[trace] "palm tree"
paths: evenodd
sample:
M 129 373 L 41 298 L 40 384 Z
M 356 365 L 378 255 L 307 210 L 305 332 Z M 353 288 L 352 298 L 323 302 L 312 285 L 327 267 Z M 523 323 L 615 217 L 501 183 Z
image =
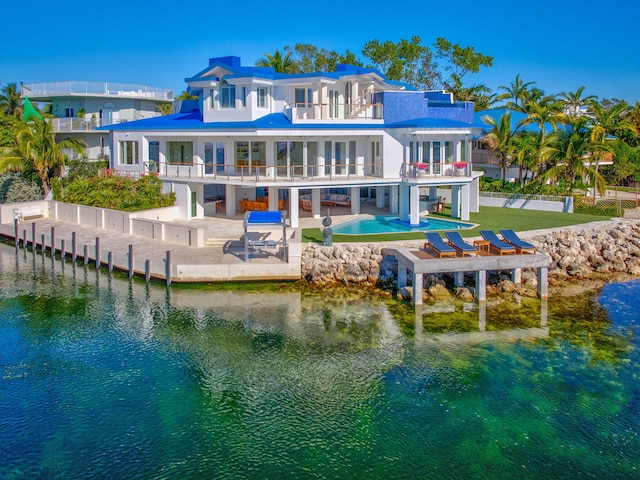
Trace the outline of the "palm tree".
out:
M 2 88 L 0 96 L 0 111 L 7 115 L 13 115 L 19 118 L 22 114 L 22 100 L 19 92 L 18 92 L 16 83 L 9 83 Z
M 267 67 L 272 67 L 276 72 L 283 73 L 294 73 L 295 69 L 295 62 L 291 59 L 292 51 L 287 52 L 284 56 L 282 54 L 278 49 L 272 55 L 266 52 L 265 57 L 258 59 L 255 63 L 256 66 Z
M 572 117 L 569 129 L 561 133 L 552 156 L 554 163 L 545 173 L 540 176 L 541 182 L 550 180 L 564 182 L 567 189 L 567 193 L 571 193 L 575 188 L 584 187 L 586 182 L 586 188 L 593 187 L 602 195 L 605 190 L 605 180 L 594 166 L 592 161 L 593 157 L 602 155 L 604 151 L 609 151 L 611 147 L 593 141 L 588 117 Z
M 524 82 L 517 73 L 514 83 L 513 81 L 509 86 L 498 86 L 499 89 L 505 90 L 505 93 L 498 96 L 496 100 L 502 100 L 509 99 L 509 102 L 507 102 L 506 107 L 514 110 L 519 110 L 519 107 L 526 97 L 531 85 L 535 85 L 536 82 Z
M 582 95 L 586 87 L 582 86 L 574 92 L 563 92 L 559 94 L 564 104 L 564 114 L 571 116 L 575 116 L 579 114 L 582 108 L 597 100 L 597 96 L 591 95 L 584 97 Z
M 532 171 L 536 168 L 537 138 L 530 134 L 521 132 L 512 138 L 512 143 L 513 161 L 519 168 L 519 173 L 518 180 L 521 185 L 523 182 L 523 171 L 526 170 Z
M 511 112 L 504 112 L 497 121 L 489 116 L 484 116 L 483 121 L 493 129 L 485 136 L 485 141 L 489 150 L 495 152 L 498 157 L 501 170 L 501 177 L 504 182 L 506 175 L 506 170 L 513 152 L 513 137 L 516 131 L 523 125 L 520 121 L 513 130 L 511 122 Z
M 195 100 L 199 99 L 199 97 L 185 90 L 178 96 L 175 99 L 179 101 L 184 100 Z
M 79 153 L 84 153 L 85 143 L 79 139 L 71 138 L 56 142 L 54 132 L 50 122 L 39 119 L 28 123 L 21 123 L 16 126 L 14 133 L 14 142 L 12 146 L 0 148 L 0 173 L 7 171 L 34 171 L 40 180 L 45 196 L 50 192 L 49 180 L 57 168 L 64 166 L 67 155 L 64 150 Z

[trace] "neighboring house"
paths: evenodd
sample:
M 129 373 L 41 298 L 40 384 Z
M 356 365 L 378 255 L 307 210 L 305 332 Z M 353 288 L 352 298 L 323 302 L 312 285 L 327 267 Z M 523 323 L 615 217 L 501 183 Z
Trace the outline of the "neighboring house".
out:
M 173 115 L 103 127 L 111 132 L 111 168 L 129 174 L 156 173 L 176 194 L 186 219 L 217 213 L 232 217 L 259 197 L 267 197 L 260 202 L 272 211 L 288 204 L 291 227 L 297 227 L 301 207 L 318 219 L 325 205 L 347 206 L 353 214 L 359 213 L 362 199 L 373 202 L 414 225 L 419 223 L 419 215 L 428 213 L 423 197 L 435 197 L 438 185 L 451 187 L 452 216 L 468 220 L 470 211 L 478 211 L 478 173 L 471 170 L 471 139 L 481 131 L 474 123 L 473 103 L 453 101 L 452 95 L 441 91 L 416 91 L 407 84 L 387 80 L 376 70 L 340 64 L 336 72 L 281 74 L 268 67 L 242 66 L 238 57 L 211 58 L 207 67 L 186 81 L 189 91 L 199 97 L 198 101 L 184 102 L 180 112 Z
M 51 104 L 51 112 L 55 118 L 51 119 L 56 133 L 61 138 L 73 136 L 82 140 L 87 144 L 86 154 L 89 159 L 109 158 L 110 154 L 108 136 L 108 132 L 97 130 L 99 127 L 159 116 L 159 105 L 171 103 L 173 99 L 173 90 L 145 86 L 115 83 L 97 82 L 70 81 L 64 82 L 21 84 L 21 96 L 39 104 Z

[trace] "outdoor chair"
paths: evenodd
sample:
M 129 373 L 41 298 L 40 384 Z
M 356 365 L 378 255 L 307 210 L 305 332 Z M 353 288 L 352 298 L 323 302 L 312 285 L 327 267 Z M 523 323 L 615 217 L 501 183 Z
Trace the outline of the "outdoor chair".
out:
M 460 257 L 475 255 L 478 256 L 478 248 L 464 241 L 464 240 L 458 231 L 449 231 L 444 233 L 448 239 L 447 243 L 455 249 Z
M 488 230 L 481 230 L 480 233 L 484 240 L 488 241 L 491 248 L 495 250 L 499 255 L 511 254 L 516 255 L 516 250 L 514 246 L 499 239 L 495 232 Z
M 425 249 L 430 249 L 434 251 L 438 254 L 439 258 L 450 257 L 456 257 L 456 250 L 451 246 L 444 242 L 442 238 L 439 233 L 433 232 L 425 232 L 425 237 L 428 239 L 424 246 Z
M 502 236 L 504 241 L 514 246 L 518 254 L 528 253 L 532 254 L 536 254 L 536 247 L 532 244 L 521 239 L 519 237 L 515 231 L 510 229 L 499 230 Z

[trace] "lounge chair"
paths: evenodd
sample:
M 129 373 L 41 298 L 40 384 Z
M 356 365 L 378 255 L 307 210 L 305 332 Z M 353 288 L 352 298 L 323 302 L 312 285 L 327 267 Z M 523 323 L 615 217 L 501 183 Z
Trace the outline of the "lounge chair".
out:
M 447 243 L 455 249 L 460 257 L 464 257 L 466 255 L 478 255 L 478 248 L 464 241 L 459 232 L 455 231 L 449 231 L 445 233 L 448 241 Z
M 519 237 L 515 231 L 510 229 L 507 229 L 499 231 L 502 236 L 504 241 L 514 246 L 518 254 L 528 253 L 535 254 L 536 252 L 536 247 L 532 244 L 522 240 Z
M 439 254 L 439 258 L 450 257 L 456 257 L 456 250 L 451 246 L 444 242 L 442 238 L 439 233 L 433 232 L 425 232 L 425 237 L 427 238 L 427 242 L 425 243 L 424 247 L 432 250 Z
M 511 254 L 516 255 L 516 250 L 514 246 L 499 239 L 495 232 L 488 230 L 483 230 L 479 232 L 483 238 L 490 243 L 490 247 L 496 251 L 500 255 Z

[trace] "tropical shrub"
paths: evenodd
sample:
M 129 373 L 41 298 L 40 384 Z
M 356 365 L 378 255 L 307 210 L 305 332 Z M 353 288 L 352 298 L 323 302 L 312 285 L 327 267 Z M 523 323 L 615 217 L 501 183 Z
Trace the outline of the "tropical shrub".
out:
M 19 173 L 11 172 L 0 175 L 0 203 L 31 201 L 40 199 L 42 195 L 42 190 L 38 182 L 30 180 Z
M 73 203 L 117 210 L 130 211 L 136 211 L 170 206 L 174 205 L 176 199 L 174 193 L 162 194 L 162 181 L 156 175 L 146 175 L 137 179 L 116 175 L 96 176 L 85 178 L 80 178 L 61 188 L 59 194 L 56 198 L 64 202 Z

